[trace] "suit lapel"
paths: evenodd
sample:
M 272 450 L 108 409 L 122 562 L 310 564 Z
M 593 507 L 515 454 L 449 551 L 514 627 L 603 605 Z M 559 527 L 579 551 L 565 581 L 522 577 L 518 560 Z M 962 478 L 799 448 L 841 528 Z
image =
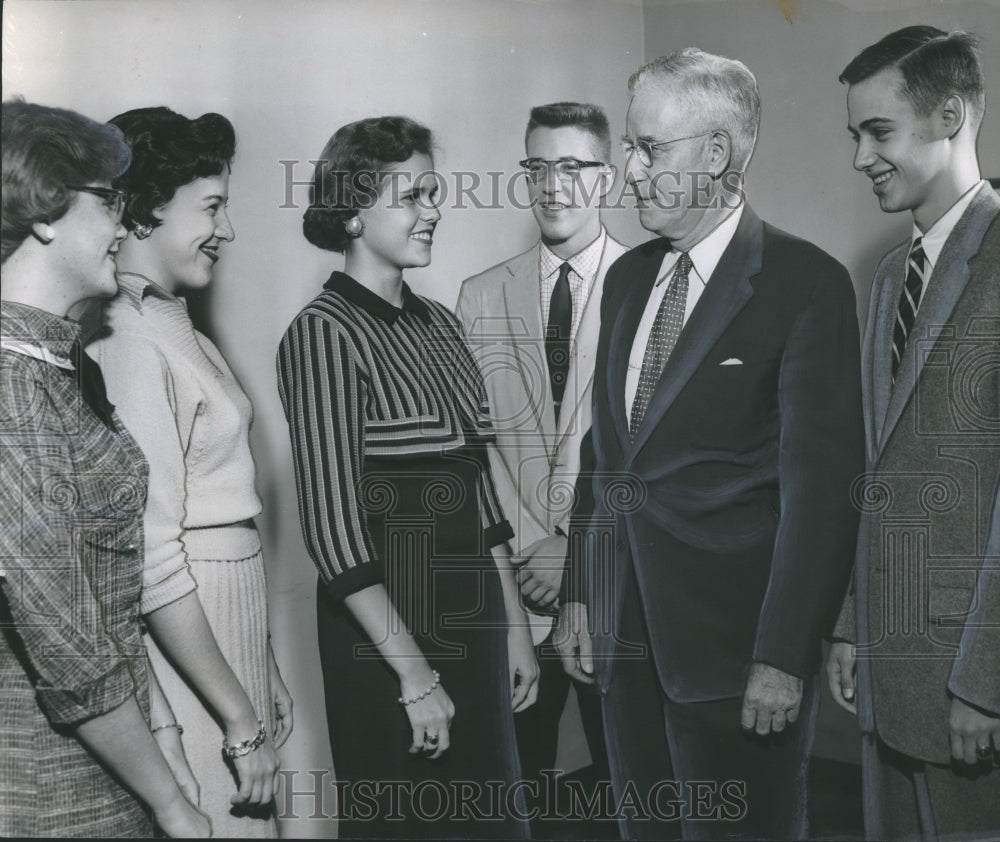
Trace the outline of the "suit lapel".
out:
M 571 351 L 570 363 L 558 426 L 557 449 L 561 447 L 577 428 L 577 419 L 584 405 L 585 398 L 589 398 L 589 391 L 594 375 L 594 363 L 598 341 L 600 324 L 600 308 L 604 280 L 608 267 L 623 251 L 619 250 L 609 235 L 605 235 L 605 244 L 597 272 L 582 312 Z
M 875 318 L 871 348 L 871 358 L 868 362 L 872 380 L 871 391 L 871 403 L 877 455 L 883 437 L 889 402 L 893 391 L 891 366 L 894 328 L 899 299 L 905 278 L 905 269 L 909 246 L 908 240 L 888 254 L 885 259 L 884 266 L 885 281 L 872 293 L 878 295 L 877 310 L 870 318 Z
M 639 451 L 684 386 L 732 321 L 753 294 L 750 279 L 761 270 L 763 249 L 763 224 L 747 205 L 731 242 L 723 254 L 665 366 L 633 443 L 632 453 Z
M 515 365 L 524 395 L 525 405 L 540 438 L 544 442 L 547 452 L 551 456 L 555 431 L 555 421 L 542 338 L 544 334 L 539 303 L 537 252 L 535 247 L 507 264 L 509 274 L 503 289 L 506 322 L 510 327 L 510 341 L 515 357 Z
M 1000 203 L 992 190 L 983 189 L 966 210 L 947 239 L 932 273 L 930 282 L 918 309 L 912 332 L 900 363 L 896 381 L 889 397 L 880 442 L 880 452 L 891 435 L 913 393 L 927 359 L 942 332 L 939 328 L 948 321 L 969 280 L 971 273 L 970 266 L 978 253 L 983 237 L 1000 208 Z M 893 320 L 900 287 L 893 283 L 897 296 L 892 305 Z

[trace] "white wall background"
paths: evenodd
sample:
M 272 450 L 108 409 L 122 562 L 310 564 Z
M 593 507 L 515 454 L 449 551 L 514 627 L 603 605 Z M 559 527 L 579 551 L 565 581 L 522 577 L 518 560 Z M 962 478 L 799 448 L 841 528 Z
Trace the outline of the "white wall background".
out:
M 404 113 L 432 127 L 441 150 L 435 163 L 443 172 L 515 170 L 530 105 L 575 98 L 604 105 L 617 136 L 624 128 L 626 77 L 645 60 L 690 44 L 744 60 L 758 77 L 763 99 L 762 132 L 747 184 L 751 200 L 762 217 L 820 244 L 849 267 L 864 301 L 874 263 L 892 240 L 906 235 L 908 220 L 881 214 L 864 178 L 851 169 L 852 144 L 846 130 L 845 92 L 836 75 L 858 50 L 895 28 L 917 22 L 974 30 L 983 36 L 988 89 L 1000 96 L 1000 2 L 996 0 L 454 0 L 171 0 L 4 0 L 3 9 L 3 92 L 105 119 L 129 108 L 164 104 L 190 116 L 217 110 L 234 121 L 238 142 L 229 209 L 238 237 L 225 251 L 210 295 L 195 308 L 235 369 L 257 409 L 252 441 L 266 509 L 260 523 L 267 553 L 274 644 L 296 704 L 296 730 L 282 754 L 286 770 L 331 769 L 315 641 L 314 570 L 301 542 L 287 436 L 275 386 L 274 354 L 285 326 L 318 289 L 340 258 L 312 247 L 300 236 L 301 210 L 285 208 L 284 160 L 299 160 L 293 177 L 304 181 L 330 133 L 346 122 L 377 114 Z M 407 277 L 418 290 L 452 305 L 461 279 L 527 247 L 534 239 L 530 213 L 516 208 L 447 208 L 435 239 L 434 264 Z M 986 175 L 1000 176 L 1000 109 L 992 109 L 985 120 L 980 149 Z M 308 818 L 309 799 L 297 801 L 301 819 L 284 822 L 283 833 L 302 837 L 330 835 L 333 822 Z M 645 236 L 628 209 L 606 214 L 611 232 L 633 245 Z M 307 188 L 295 187 L 292 196 L 304 207 Z M 295 788 L 306 789 L 310 779 L 302 773 Z
M 71 108 L 103 121 L 128 108 L 165 104 L 188 116 L 216 110 L 234 121 L 238 146 L 231 182 L 230 214 L 238 236 L 224 251 L 209 298 L 196 308 L 249 393 L 256 411 L 252 442 L 266 511 L 259 521 L 267 555 L 272 630 L 277 657 L 295 701 L 296 728 L 282 755 L 285 770 L 331 769 L 315 634 L 315 570 L 302 545 L 287 432 L 275 384 L 274 356 L 282 334 L 294 315 L 316 294 L 341 257 L 313 248 L 301 235 L 301 210 L 279 208 L 285 202 L 284 160 L 300 160 L 293 177 L 306 180 L 328 137 L 342 124 L 365 117 L 400 112 L 432 127 L 441 150 L 435 163 L 443 171 L 516 171 L 531 105 L 573 98 L 603 105 L 617 133 L 625 120 L 624 80 L 642 61 L 642 11 L 638 0 L 286 0 L 170 0 L 4 0 L 2 95 L 22 94 L 31 101 Z M 530 212 L 511 207 L 478 210 L 445 208 L 435 238 L 433 266 L 406 276 L 418 290 L 453 305 L 462 279 L 528 247 L 536 236 Z M 283 833 L 297 836 L 330 836 L 333 823 L 308 817 L 309 798 L 296 801 L 301 820 L 284 822 Z M 633 244 L 644 237 L 630 210 L 609 214 L 609 228 Z M 305 208 L 309 191 L 297 186 L 292 196 Z M 308 788 L 311 779 L 302 773 L 295 788 Z

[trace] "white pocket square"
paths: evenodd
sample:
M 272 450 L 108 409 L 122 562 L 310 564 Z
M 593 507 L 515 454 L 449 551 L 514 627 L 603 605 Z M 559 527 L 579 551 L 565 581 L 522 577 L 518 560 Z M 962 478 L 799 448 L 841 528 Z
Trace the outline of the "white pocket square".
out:
M 730 358 L 720 363 L 720 366 L 734 366 L 743 365 L 743 361 L 738 358 Z

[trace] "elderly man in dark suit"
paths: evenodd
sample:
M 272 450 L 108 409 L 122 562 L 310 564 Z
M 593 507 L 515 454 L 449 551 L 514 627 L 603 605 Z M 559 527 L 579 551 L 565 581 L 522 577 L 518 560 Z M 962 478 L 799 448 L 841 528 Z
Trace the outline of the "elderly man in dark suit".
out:
M 912 235 L 885 255 L 874 278 L 863 350 L 863 376 L 868 472 L 856 493 L 863 512 L 854 587 L 844 605 L 827 669 L 831 690 L 840 704 L 859 714 L 863 736 L 866 830 L 870 839 L 1000 839 L 1000 772 L 995 768 L 1000 739 L 1000 309 L 1000 198 L 980 176 L 975 144 L 985 107 L 982 72 L 972 37 L 916 25 L 895 32 L 858 54 L 839 78 L 848 84 L 848 124 L 857 144 L 854 166 L 868 176 L 882 211 L 912 213 Z
M 591 481 L 580 482 L 557 640 L 567 670 L 579 678 L 595 673 L 602 699 L 612 776 L 623 836 L 658 837 L 666 819 L 680 817 L 684 838 L 805 838 L 805 772 L 815 716 L 822 637 L 832 626 L 849 573 L 858 524 L 849 489 L 863 466 L 858 333 L 853 286 L 845 269 L 817 247 L 763 223 L 743 199 L 743 175 L 756 141 L 760 100 L 753 74 L 739 62 L 689 48 L 647 64 L 631 77 L 626 144 L 628 178 L 636 194 L 642 225 L 660 237 L 625 254 L 608 272 L 602 304 L 591 437 L 585 440 L 581 462 L 592 466 Z

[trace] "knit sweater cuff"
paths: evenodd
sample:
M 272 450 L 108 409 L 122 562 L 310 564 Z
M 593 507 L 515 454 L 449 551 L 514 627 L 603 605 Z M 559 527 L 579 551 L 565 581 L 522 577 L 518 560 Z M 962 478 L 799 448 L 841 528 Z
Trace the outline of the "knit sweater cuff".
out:
M 148 614 L 155 610 L 173 602 L 189 593 L 196 590 L 197 584 L 186 562 L 184 566 L 158 582 L 144 585 L 140 599 L 140 609 L 143 614 Z

